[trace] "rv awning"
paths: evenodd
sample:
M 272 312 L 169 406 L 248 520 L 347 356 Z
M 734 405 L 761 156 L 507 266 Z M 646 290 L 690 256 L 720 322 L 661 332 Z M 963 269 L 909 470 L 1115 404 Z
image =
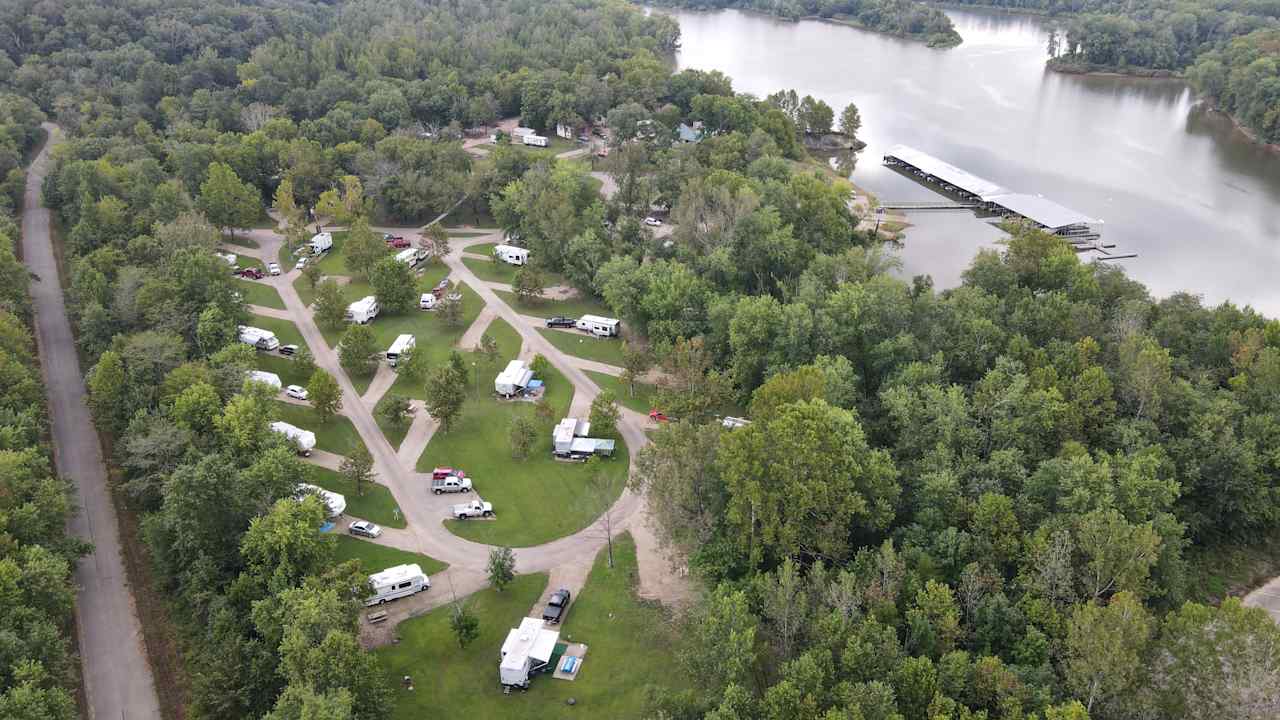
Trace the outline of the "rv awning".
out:
M 549 662 L 559 638 L 559 632 L 544 629 L 538 632 L 533 644 L 529 651 L 529 657 L 537 661 L 544 663 Z

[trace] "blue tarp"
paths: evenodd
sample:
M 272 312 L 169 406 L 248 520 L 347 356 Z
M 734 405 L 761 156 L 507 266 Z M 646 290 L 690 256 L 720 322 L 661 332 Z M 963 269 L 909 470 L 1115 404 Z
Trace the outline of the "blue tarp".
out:
M 534 379 L 527 384 L 526 389 L 530 391 L 537 390 L 543 386 L 543 381 Z
M 320 532 L 329 532 L 335 528 L 335 523 L 326 521 L 320 528 Z

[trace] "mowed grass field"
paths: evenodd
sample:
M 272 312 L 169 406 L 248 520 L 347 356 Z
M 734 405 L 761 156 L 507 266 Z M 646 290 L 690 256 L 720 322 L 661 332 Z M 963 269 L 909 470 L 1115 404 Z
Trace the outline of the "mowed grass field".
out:
M 657 388 L 652 385 L 636 382 L 633 396 L 630 389 L 619 377 L 590 370 L 584 372 L 604 390 L 612 391 L 619 405 L 635 411 L 646 414 L 655 408 L 654 402 Z
M 495 400 L 487 388 L 481 388 L 482 398 L 469 398 L 455 427 L 447 433 L 436 432 L 417 464 L 417 470 L 425 472 L 436 466 L 460 467 L 473 479 L 478 496 L 494 505 L 496 520 L 446 520 L 446 526 L 457 535 L 479 542 L 517 547 L 532 546 L 572 534 L 589 525 L 605 509 L 587 489 L 592 469 L 587 464 L 556 461 L 552 456 L 551 427 L 540 423 L 530 456 L 520 461 L 511 456 L 509 434 L 511 419 L 519 414 L 534 418 L 532 403 Z M 629 458 L 625 444 L 619 438 L 613 457 L 600 463 L 606 479 L 605 506 L 617 499 L 627 478 Z M 562 419 L 572 399 L 573 388 L 559 372 L 553 369 L 545 377 L 547 400 L 555 410 L 554 420 Z M 486 379 L 491 383 L 494 374 L 488 374 Z M 504 366 L 508 355 L 497 365 Z
M 369 520 L 385 527 L 400 528 L 406 527 L 406 523 L 393 496 L 387 487 L 376 483 L 365 484 L 363 495 L 357 495 L 353 483 L 341 473 L 325 468 L 309 464 L 310 482 L 327 490 L 344 495 L 347 502 L 346 514 L 356 518 Z
M 548 581 L 545 574 L 521 576 L 501 593 L 489 588 L 465 600 L 480 620 L 480 636 L 465 649 L 459 649 L 448 624 L 450 608 L 444 606 L 398 626 L 401 643 L 376 650 L 394 690 L 394 718 L 451 717 L 503 720 L 564 720 L 577 719 L 640 720 L 648 686 L 687 687 L 693 683 L 672 671 L 674 644 L 663 608 L 636 598 L 634 583 L 638 573 L 634 543 L 626 533 L 614 542 L 615 566 L 610 570 L 604 549 L 598 555 L 583 591 L 574 598 L 560 632 L 560 642 L 582 642 L 589 649 L 575 681 L 557 680 L 548 673 L 533 677 L 529 691 L 504 695 L 497 678 L 497 655 L 507 632 L 526 616 Z M 417 686 L 412 692 L 403 688 L 398 680 L 409 674 Z M 575 706 L 565 703 L 572 696 Z
M 283 301 L 276 289 L 264 282 L 239 278 L 235 278 L 234 282 L 245 302 L 249 304 L 283 310 L 285 306 Z
M 250 314 L 247 325 L 271 331 L 275 334 L 281 345 L 294 344 L 301 346 L 305 345 L 300 332 L 297 327 L 292 321 Z
M 280 420 L 316 434 L 316 449 L 344 456 L 358 444 L 363 445 L 349 418 L 337 414 L 326 423 L 321 423 L 315 410 L 311 407 L 276 401 L 270 417 L 271 421 Z
M 538 331 L 555 347 L 566 354 L 619 367 L 623 366 L 623 357 L 622 340 L 618 338 L 600 338 L 585 332 L 575 330 L 539 329 Z
M 369 540 L 348 535 L 345 527 L 335 530 L 337 541 L 335 555 L 338 562 L 350 560 L 359 560 L 366 573 L 371 574 L 397 565 L 408 564 L 418 564 L 429 577 L 448 568 L 448 564 L 427 556 L 377 544 Z M 432 579 L 432 591 L 439 588 Z
M 576 318 L 589 314 L 607 317 L 613 317 L 613 313 L 598 299 L 587 297 L 581 297 L 565 300 L 557 300 L 545 299 L 529 304 L 520 302 L 514 293 L 502 290 L 493 291 L 519 313 L 535 317 L 548 318 L 558 316 L 564 316 Z
M 285 386 L 295 384 L 305 387 L 311 378 L 300 372 L 290 357 L 282 356 L 274 352 L 258 352 L 255 365 L 256 369 L 274 373 L 278 375 Z

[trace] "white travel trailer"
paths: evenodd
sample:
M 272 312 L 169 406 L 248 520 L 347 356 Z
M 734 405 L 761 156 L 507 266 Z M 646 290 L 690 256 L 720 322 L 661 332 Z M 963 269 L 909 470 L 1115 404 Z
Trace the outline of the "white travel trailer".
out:
M 511 397 L 527 387 L 533 376 L 532 371 L 520 360 L 512 360 L 503 371 L 495 377 L 495 393 L 507 397 Z
M 505 244 L 495 245 L 494 254 L 498 259 L 511 265 L 520 266 L 527 264 L 529 253 L 528 249 Z
M 391 367 L 396 367 L 401 356 L 406 352 L 412 349 L 416 346 L 416 339 L 414 335 L 410 334 L 400 334 L 395 340 L 385 355 L 388 362 Z
M 616 319 L 592 315 L 583 315 L 576 322 L 577 329 L 592 333 L 594 335 L 602 337 L 614 337 L 618 335 L 620 321 Z
M 547 147 L 549 142 L 547 137 L 534 134 L 528 134 L 523 136 L 522 141 L 525 146 Z
M 391 567 L 369 576 L 369 585 L 374 593 L 364 601 L 366 606 L 373 606 L 421 592 L 430 588 L 430 580 L 417 563 Z
M 229 265 L 227 266 L 236 267 L 238 258 L 234 253 L 225 253 L 215 252 L 216 255 L 224 260 Z
M 350 322 L 354 322 L 360 324 L 366 324 L 373 320 L 378 315 L 380 308 L 375 296 L 366 296 L 359 300 L 350 304 L 345 314 L 345 319 Z
M 327 251 L 332 248 L 333 242 L 332 234 L 328 232 L 324 232 L 314 235 L 308 243 L 308 245 L 313 255 L 317 255 Z
M 346 501 L 344 496 L 338 493 L 326 490 L 315 485 L 301 482 L 297 487 L 297 497 L 301 498 L 309 494 L 317 495 L 326 507 L 327 514 L 332 518 L 336 518 L 344 513 L 346 508 Z
M 271 430 L 283 435 L 294 443 L 299 453 L 305 456 L 309 456 L 316 445 L 316 438 L 313 432 L 302 429 L 282 421 L 275 421 L 269 424 Z
M 280 344 L 273 332 L 259 328 L 248 326 L 238 326 L 238 338 L 241 343 L 248 344 L 262 350 L 274 350 L 278 348 Z
M 406 248 L 397 253 L 395 257 L 396 261 L 409 265 L 411 267 L 416 267 L 422 258 L 420 250 L 412 248 Z
M 595 455 L 607 457 L 613 455 L 616 445 L 614 440 L 589 437 L 590 423 L 576 418 L 565 418 L 553 428 L 553 453 L 556 457 L 583 460 Z
M 528 135 L 536 134 L 535 129 L 519 126 L 517 126 L 511 130 L 510 136 L 515 140 L 519 140 Z
M 250 370 L 246 372 L 246 378 L 250 381 L 270 386 L 273 390 L 278 391 L 282 389 L 283 385 L 281 380 L 277 374 L 269 372 L 256 370 Z
M 522 618 L 519 628 L 510 630 L 501 650 L 500 659 L 500 683 L 507 688 L 528 689 L 531 674 L 547 670 L 559 638 L 559 632 L 544 627 L 544 622 L 537 618 Z

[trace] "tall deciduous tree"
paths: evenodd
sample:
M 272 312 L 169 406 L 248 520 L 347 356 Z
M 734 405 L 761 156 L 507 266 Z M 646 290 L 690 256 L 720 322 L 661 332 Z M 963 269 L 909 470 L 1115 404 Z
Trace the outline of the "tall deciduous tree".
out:
M 369 277 L 370 283 L 377 298 L 380 308 L 392 314 L 397 314 L 405 312 L 412 308 L 417 300 L 416 281 L 413 271 L 407 263 L 401 262 L 391 256 L 385 256 L 374 264 Z
M 617 424 L 621 416 L 614 394 L 608 390 L 603 390 L 592 401 L 589 414 L 589 421 L 593 435 L 608 437 L 617 437 Z
M 426 384 L 426 408 L 430 414 L 440 422 L 444 431 L 448 432 L 457 420 L 461 412 L 466 394 L 465 385 L 459 379 L 454 370 L 446 365 L 433 369 L 429 374 Z
M 321 423 L 326 423 L 334 417 L 340 410 L 342 406 L 342 390 L 335 378 L 323 369 L 317 368 L 311 376 L 307 386 L 308 398 L 316 412 Z
M 465 604 L 456 602 L 451 607 L 450 620 L 450 627 L 460 648 L 464 649 L 479 636 L 479 619 Z
M 313 305 L 317 322 L 326 328 L 333 329 L 340 327 L 343 323 L 348 305 L 341 288 L 335 280 L 329 278 L 319 283 L 316 289 Z
M 364 217 L 359 217 L 352 222 L 347 236 L 344 242 L 344 249 L 348 267 L 358 275 L 370 279 L 374 265 L 388 255 L 386 243 L 369 225 L 368 221 Z
M 527 415 L 520 413 L 512 417 L 509 428 L 509 438 L 512 456 L 518 459 L 524 459 L 528 457 L 537 436 L 537 429 L 534 423 Z
M 856 140 L 856 136 L 861 127 L 862 122 L 859 111 L 854 103 L 850 103 L 842 110 L 839 121 L 839 130 L 848 137 Z
M 373 481 L 373 460 L 367 448 L 361 443 L 357 443 L 348 452 L 340 467 L 340 472 L 353 483 L 357 496 L 363 496 L 365 485 Z
M 376 363 L 375 355 L 377 351 L 376 341 L 372 331 L 367 325 L 353 323 L 343 335 L 339 357 L 341 366 L 349 373 L 360 376 L 366 376 L 372 374 Z
M 198 205 L 207 218 L 224 233 L 230 231 L 233 236 L 236 227 L 249 227 L 257 220 L 261 213 L 261 199 L 255 188 L 241 180 L 230 166 L 224 163 L 216 162 L 209 166 L 208 176 L 200 187 L 200 197 Z
M 89 374 L 88 383 L 89 403 L 96 422 L 104 429 L 115 432 L 122 428 L 125 415 L 128 409 L 125 400 L 128 390 L 124 364 L 120 355 L 112 350 L 103 353 Z
M 1119 593 L 1104 606 L 1091 602 L 1077 607 L 1070 618 L 1066 642 L 1066 679 L 1091 714 L 1096 705 L 1105 705 L 1132 691 L 1143 672 L 1154 627 L 1149 613 L 1132 593 Z
M 515 577 L 515 555 L 510 547 L 495 547 L 490 550 L 488 560 L 487 571 L 489 581 L 500 593 Z

